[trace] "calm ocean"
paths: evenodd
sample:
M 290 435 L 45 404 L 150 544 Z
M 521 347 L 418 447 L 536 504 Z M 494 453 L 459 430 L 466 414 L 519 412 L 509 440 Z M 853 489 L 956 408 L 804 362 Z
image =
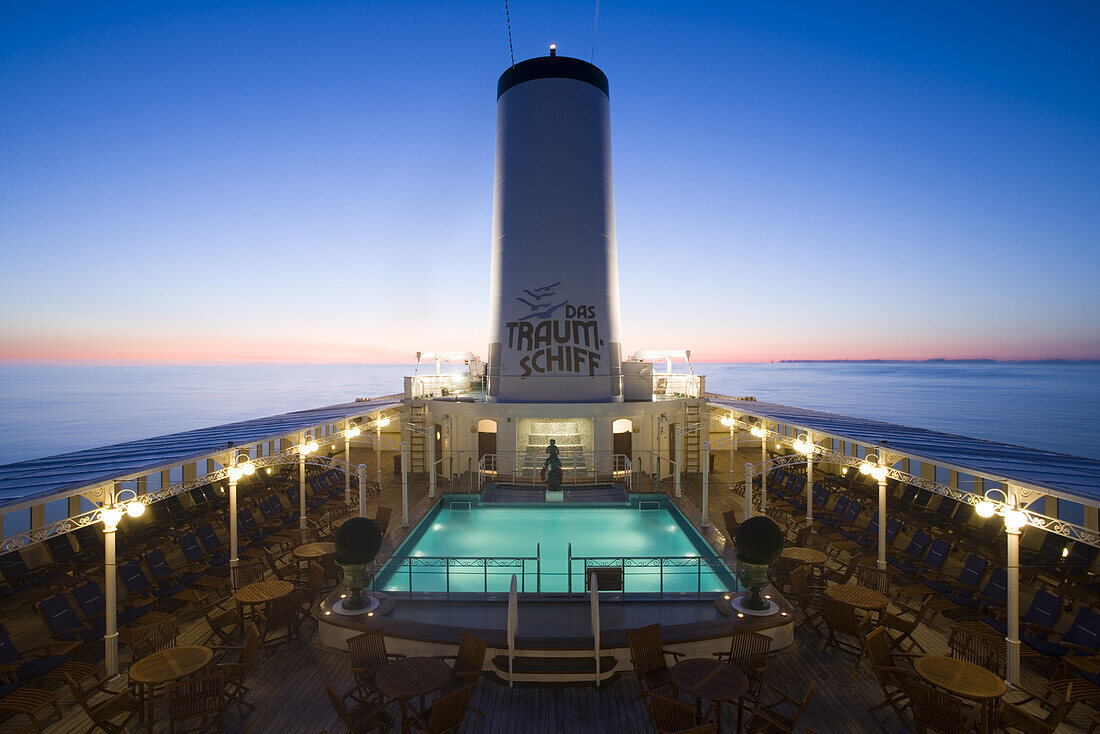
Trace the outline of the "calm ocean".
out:
M 224 366 L 0 366 L 0 464 L 223 423 L 399 392 L 403 375 L 412 374 L 413 367 L 400 365 L 232 365 Z M 883 420 L 1100 459 L 1100 364 L 892 363 L 792 363 L 788 364 L 702 364 L 695 369 L 706 376 L 709 391 Z

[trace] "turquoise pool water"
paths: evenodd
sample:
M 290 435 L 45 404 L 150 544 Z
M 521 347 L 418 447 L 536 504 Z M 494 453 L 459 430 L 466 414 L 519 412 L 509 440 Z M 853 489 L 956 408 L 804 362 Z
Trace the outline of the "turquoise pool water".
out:
M 731 573 L 681 514 L 664 496 L 631 496 L 631 506 L 552 505 L 524 506 L 479 505 L 476 496 L 445 495 L 380 571 L 374 588 L 391 592 L 414 592 L 507 593 L 513 573 L 522 592 L 584 592 L 584 558 L 600 558 L 593 565 L 624 565 L 624 593 L 711 593 L 737 589 Z M 569 573 L 570 544 L 573 562 Z

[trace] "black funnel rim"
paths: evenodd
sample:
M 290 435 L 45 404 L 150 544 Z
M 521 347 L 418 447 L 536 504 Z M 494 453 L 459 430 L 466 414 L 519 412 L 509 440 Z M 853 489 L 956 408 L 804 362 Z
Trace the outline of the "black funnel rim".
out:
M 587 83 L 599 89 L 609 98 L 609 85 L 606 75 L 595 65 L 576 58 L 560 56 L 546 56 L 529 59 L 507 69 L 498 80 L 498 99 L 508 90 L 522 83 L 539 79 L 556 78 L 571 79 Z

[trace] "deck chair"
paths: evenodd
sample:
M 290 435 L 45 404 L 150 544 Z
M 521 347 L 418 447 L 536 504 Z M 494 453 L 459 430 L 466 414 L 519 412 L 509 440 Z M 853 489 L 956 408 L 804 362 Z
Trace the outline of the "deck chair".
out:
M 236 653 L 236 660 L 227 662 L 223 661 L 216 664 L 215 670 L 224 673 L 226 685 L 226 693 L 228 700 L 239 704 L 251 710 L 255 709 L 254 705 L 244 699 L 250 689 L 246 684 L 260 646 L 260 634 L 255 624 L 249 624 L 248 633 L 242 646 L 238 647 L 218 647 L 213 649 L 221 652 Z
M 266 648 L 271 641 L 283 642 L 290 641 L 299 642 L 299 630 L 301 622 L 299 600 L 295 594 L 288 594 L 268 602 L 263 609 L 256 613 L 258 626 L 261 632 L 261 645 Z M 280 631 L 284 632 L 281 636 L 275 633 Z
M 1000 675 L 1002 666 L 1001 650 L 1001 639 L 990 635 L 976 633 L 964 626 L 954 626 L 949 634 L 948 643 L 952 657 L 970 662 L 994 673 Z
M 382 628 L 376 628 L 351 638 L 347 641 L 351 670 L 358 684 L 355 693 L 358 701 L 363 702 L 380 696 L 374 684 L 374 679 L 379 670 L 389 661 L 406 657 L 402 654 L 387 653 Z
M 171 585 L 180 584 L 188 586 L 204 576 L 204 572 L 199 571 L 191 572 L 174 570 L 167 560 L 163 551 L 157 548 L 146 555 L 144 559 L 155 580 L 162 585 Z
M 728 539 L 732 540 L 735 536 L 739 524 L 734 510 L 730 509 L 722 514 L 724 525 Z
M 234 604 L 234 598 L 228 597 L 215 603 L 209 603 L 204 599 L 199 601 L 198 606 L 201 614 L 209 626 L 210 632 L 203 644 L 214 642 L 222 646 L 231 646 L 243 628 L 239 611 L 235 605 L 231 607 L 225 604 Z
M 185 533 L 178 538 L 177 542 L 186 560 L 193 566 L 205 566 L 212 569 L 226 565 L 229 560 L 228 554 L 209 554 L 200 546 L 197 536 L 192 533 Z
M 53 639 L 58 642 L 69 642 L 92 643 L 103 639 L 105 632 L 103 624 L 92 625 L 83 621 L 72 607 L 68 597 L 63 593 L 58 593 L 41 601 L 35 605 L 43 621 L 49 630 Z
M 339 694 L 326 680 L 324 685 L 332 706 L 342 722 L 352 734 L 368 734 L 372 732 L 387 732 L 393 725 L 394 721 L 387 711 L 389 703 L 362 702 L 363 691 L 358 687 L 344 695 Z M 348 708 L 348 701 L 353 703 L 352 707 Z
M 763 703 L 755 707 L 753 715 L 748 724 L 748 731 L 753 732 L 759 731 L 777 734 L 794 734 L 795 729 L 809 702 L 816 685 L 812 682 L 801 700 L 795 698 L 774 686 L 768 687 L 780 697 L 771 703 Z M 792 714 L 784 714 L 776 710 L 787 704 L 793 705 L 794 709 Z
M 978 730 L 981 713 L 981 706 L 952 695 L 942 690 L 913 679 L 905 681 L 906 694 L 910 701 L 912 714 L 918 734 L 925 734 L 930 731 L 945 734 L 969 734 Z
M 688 732 L 697 733 L 718 731 L 716 724 L 700 727 L 696 715 L 695 707 L 690 704 L 649 691 L 645 694 L 647 712 L 656 729 L 658 734 L 675 733 L 683 734 Z
M 890 596 L 890 585 L 892 573 L 887 569 L 879 569 L 878 567 L 861 565 L 857 567 L 855 574 L 856 578 L 856 583 L 860 586 L 873 589 L 887 596 Z
M 1064 719 L 1073 703 L 1073 691 L 1074 683 L 1070 682 L 1067 686 L 1063 697 L 1051 712 L 1045 717 L 1041 718 L 1023 709 L 1020 705 L 1006 702 L 1002 703 L 998 717 L 998 726 L 1003 729 L 1015 729 L 1028 734 L 1053 734 L 1057 729 Z
M 442 691 L 448 693 L 476 682 L 483 669 L 487 646 L 485 641 L 463 630 L 457 654 L 452 656 L 434 656 L 439 659 L 448 660 L 453 660 L 452 668 L 453 678 L 443 686 Z M 484 718 L 484 713 L 476 709 L 470 709 Z
M 738 708 L 739 712 L 738 728 L 741 728 L 741 718 L 746 698 L 755 705 L 759 701 L 760 693 L 767 668 L 767 662 L 772 638 L 766 635 L 752 632 L 736 632 L 731 636 L 729 652 L 713 653 L 720 660 L 725 660 L 742 671 L 748 679 L 748 688 L 745 694 L 741 697 Z
M 392 508 L 384 506 L 377 506 L 374 521 L 378 526 L 381 534 L 384 535 L 391 520 L 393 511 Z
M 222 717 L 227 703 L 225 673 L 218 672 L 213 674 L 193 677 L 170 683 L 166 686 L 165 693 L 169 724 L 169 734 L 175 734 L 179 722 L 200 719 L 199 727 L 196 731 L 210 731 L 211 725 L 216 723 L 217 732 L 222 732 Z
M 127 691 L 114 692 L 108 691 L 108 697 L 94 701 L 90 698 L 95 690 L 104 691 L 107 679 L 97 682 L 86 688 L 71 677 L 66 677 L 66 682 L 75 700 L 91 721 L 93 725 L 85 731 L 89 734 L 98 728 L 109 734 L 124 734 L 128 731 L 126 725 L 134 715 L 141 713 L 141 706 L 138 700 Z
M 1007 604 L 1007 570 L 999 567 L 992 569 L 982 590 L 969 593 L 951 593 L 945 594 L 944 598 L 959 607 L 964 613 L 975 614 L 981 614 L 991 608 L 996 609 L 1003 609 Z
M 954 593 L 958 595 L 968 595 L 974 593 L 984 577 L 989 565 L 989 561 L 971 552 L 967 557 L 964 565 L 954 578 L 947 578 L 940 572 L 929 578 L 923 578 L 919 582 L 933 591 L 941 594 Z
M 1036 639 L 1045 639 L 1047 635 L 1051 634 L 1062 613 L 1065 603 L 1062 598 L 1042 588 L 1037 588 L 1027 611 L 1020 621 L 1021 639 L 1024 635 Z M 1007 621 L 986 617 L 982 617 L 981 621 L 998 632 L 1002 636 L 1007 636 Z
M 627 631 L 631 662 L 640 692 L 633 700 L 638 700 L 650 691 L 671 690 L 674 694 L 678 691 L 671 679 L 670 670 L 667 664 L 666 656 L 671 654 L 676 661 L 685 654 L 664 649 L 661 640 L 659 623 Z
M 412 710 L 411 715 L 419 730 L 423 734 L 447 734 L 458 731 L 468 711 L 475 687 L 473 682 L 461 688 L 436 698 L 426 711 L 419 712 Z
M 236 591 L 250 584 L 264 580 L 264 563 L 257 561 L 256 562 L 244 563 L 230 568 L 231 580 L 231 588 Z
M 1100 647 L 1100 613 L 1089 607 L 1080 607 L 1070 625 L 1057 642 L 1029 635 L 1021 635 L 1021 641 L 1037 652 L 1046 657 L 1060 659 L 1068 655 L 1089 655 L 1095 653 Z
M 820 626 L 824 621 L 821 609 L 820 597 L 814 593 L 809 584 L 807 570 L 803 567 L 793 570 L 790 576 L 793 600 L 802 613 L 802 620 L 796 625 L 796 629 L 808 625 L 815 635 L 820 636 Z
M 860 656 L 864 643 L 864 633 L 869 628 L 872 618 L 871 614 L 864 615 L 862 619 L 857 619 L 856 610 L 849 605 L 825 595 L 822 601 L 822 610 L 827 632 L 827 636 L 822 651 L 831 644 L 840 650 L 852 652 Z M 854 643 L 838 638 L 838 635 L 854 638 Z
M 106 610 L 106 601 L 99 584 L 93 579 L 73 587 L 70 591 L 72 598 L 76 603 L 85 622 L 89 626 L 97 626 L 103 623 Z M 126 625 L 144 617 L 153 611 L 152 605 L 144 605 L 126 609 L 118 609 L 116 619 L 119 626 Z
M 29 650 L 36 655 L 28 658 L 17 649 L 4 626 L 0 623 L 0 669 L 5 681 L 24 683 L 42 678 L 62 680 L 68 674 L 80 681 L 95 675 L 95 666 L 90 663 L 75 661 L 65 651 L 71 649 L 71 644 L 50 644 Z
M 117 572 L 128 593 L 136 599 L 146 599 L 158 605 L 167 601 L 178 602 L 177 595 L 190 598 L 194 595 L 182 584 L 177 584 L 154 586 L 142 569 L 139 561 L 134 560 L 117 566 Z
M 889 638 L 884 628 L 880 627 L 871 631 L 866 637 L 864 650 L 869 660 L 874 674 L 884 697 L 883 701 L 867 710 L 873 712 L 888 705 L 904 725 L 905 722 L 903 713 L 909 706 L 905 686 L 906 682 L 912 675 L 912 671 L 897 664 L 890 648 Z
M 58 704 L 56 694 L 41 689 L 26 687 L 21 682 L 0 684 L 0 710 L 6 714 L 23 714 L 30 720 L 33 730 L 37 733 L 41 733 L 44 722 L 39 720 L 40 715 L 49 708 L 53 708 L 53 720 L 61 720 L 62 713 Z

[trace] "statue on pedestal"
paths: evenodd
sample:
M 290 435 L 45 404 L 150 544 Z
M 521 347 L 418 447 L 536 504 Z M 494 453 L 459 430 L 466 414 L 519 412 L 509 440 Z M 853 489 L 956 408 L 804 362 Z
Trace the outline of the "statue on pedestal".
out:
M 547 483 L 548 489 L 552 491 L 561 491 L 562 476 L 561 461 L 559 457 L 559 450 L 554 439 L 550 439 L 550 443 L 546 450 L 548 455 L 544 463 L 541 474 Z

